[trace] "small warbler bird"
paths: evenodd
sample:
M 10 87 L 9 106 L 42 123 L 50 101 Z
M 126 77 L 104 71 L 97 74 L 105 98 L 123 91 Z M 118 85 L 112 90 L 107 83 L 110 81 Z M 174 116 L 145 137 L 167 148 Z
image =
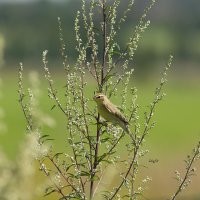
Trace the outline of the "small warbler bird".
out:
M 93 98 L 94 100 L 97 104 L 98 111 L 101 116 L 107 121 L 112 123 L 114 125 L 118 125 L 125 131 L 129 134 L 131 134 L 130 132 L 129 125 L 128 121 L 126 119 L 120 111 L 105 95 L 101 93 L 97 93 Z

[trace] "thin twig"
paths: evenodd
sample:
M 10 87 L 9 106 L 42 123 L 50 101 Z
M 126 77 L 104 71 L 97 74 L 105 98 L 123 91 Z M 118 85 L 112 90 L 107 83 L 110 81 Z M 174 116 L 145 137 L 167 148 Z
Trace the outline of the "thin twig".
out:
M 63 178 L 69 185 L 77 194 L 81 193 L 78 191 L 77 190 L 73 185 L 74 184 L 70 183 L 68 179 L 63 173 L 59 167 L 54 161 L 53 158 L 51 158 L 48 154 L 47 158 L 50 160 L 57 170 L 61 175 Z M 84 198 L 85 200 L 85 191 L 83 191 Z
M 175 200 L 179 194 L 180 194 L 183 189 L 184 186 L 188 179 L 190 175 L 193 175 L 190 173 L 194 173 L 193 172 L 192 166 L 195 161 L 197 157 L 200 153 L 200 142 L 199 142 L 195 149 L 194 153 L 191 159 L 190 160 L 190 161 L 186 167 L 186 171 L 184 177 L 181 182 L 179 186 L 178 187 L 178 188 L 174 194 L 174 196 L 173 194 L 170 200 Z
M 138 141 L 138 143 L 136 140 L 135 147 L 133 157 L 131 162 L 126 173 L 121 182 L 113 194 L 109 199 L 110 200 L 112 200 L 116 195 L 123 185 L 127 178 L 131 170 L 131 169 L 136 161 L 136 158 L 137 160 L 139 150 L 141 147 L 146 135 L 148 134 L 149 126 L 151 120 L 153 116 L 153 113 L 155 109 L 156 104 L 160 101 L 162 97 L 161 92 L 164 85 L 167 82 L 166 77 L 167 74 L 166 73 L 170 66 L 172 61 L 173 56 L 170 56 L 167 67 L 164 68 L 164 70 L 160 83 L 159 87 L 156 90 L 154 99 L 151 105 L 150 106 L 150 110 L 145 122 L 145 127 L 142 133 L 141 137 Z M 135 167 L 133 168 L 136 168 L 136 164 Z M 135 182 L 131 183 L 134 184 L 134 183 Z
M 105 10 L 106 8 L 105 4 L 105 0 L 102 0 L 102 6 L 103 22 L 103 56 L 102 60 L 101 75 L 101 84 L 100 91 L 101 93 L 103 88 L 104 82 L 104 78 L 105 74 L 104 74 L 106 71 L 106 64 L 107 52 L 106 48 L 107 50 L 107 30 L 106 15 Z
M 62 188 L 59 187 L 55 182 L 56 181 L 53 181 L 51 177 L 47 171 L 48 170 L 44 169 L 43 164 L 40 160 L 39 162 L 40 164 L 40 168 L 45 174 L 54 185 L 57 190 L 58 194 L 59 192 L 63 198 L 64 199 L 68 200 L 68 199 L 64 194 L 62 191 Z
M 113 194 L 109 199 L 110 200 L 114 199 L 114 198 L 123 185 L 126 180 L 126 179 L 128 176 L 130 172 L 132 167 L 136 161 L 139 148 L 138 146 L 137 146 L 134 151 L 134 153 L 132 161 L 130 164 L 130 165 L 124 177 L 123 178 L 123 179 Z
M 47 78 L 46 78 L 49 84 L 50 90 L 53 97 L 53 98 L 57 104 L 57 105 L 60 109 L 65 115 L 66 116 L 67 116 L 69 120 L 70 116 L 70 114 L 65 111 L 60 102 L 55 91 L 52 80 L 51 79 L 51 75 L 47 66 L 46 56 L 47 52 L 48 51 L 44 51 L 43 54 L 43 60 L 44 68 L 46 75 Z M 76 166 L 79 171 L 80 171 L 80 167 L 78 163 L 76 152 L 72 144 L 72 148 L 75 161 Z M 79 178 L 81 185 L 83 192 L 84 190 L 84 186 L 83 181 L 81 175 Z M 73 130 L 69 129 L 69 133 L 71 138 L 73 138 L 72 135 L 72 131 Z
M 25 97 L 23 89 L 23 65 L 24 64 L 20 63 L 19 74 L 19 78 L 18 76 L 19 82 L 18 81 L 19 89 L 18 91 L 19 95 L 19 102 L 20 104 L 24 115 L 27 123 L 28 125 L 28 130 L 32 131 L 33 127 L 33 125 L 29 117 L 28 116 L 27 111 L 26 104 L 23 103 L 24 97 Z M 29 115 L 30 117 L 30 112 Z
M 90 164 L 90 170 L 91 172 L 92 160 L 93 162 L 92 157 L 92 149 L 93 145 L 91 140 L 90 138 L 89 131 L 88 122 L 86 116 L 86 112 L 84 97 L 84 81 L 83 74 L 81 71 L 81 104 L 83 115 L 85 127 L 88 141 L 89 143 L 90 159 L 88 160 Z
M 106 40 L 107 34 L 107 30 L 106 17 L 105 8 L 106 10 L 105 0 L 102 0 L 102 6 L 103 24 L 103 54 L 101 70 L 101 82 L 99 86 L 99 92 L 102 92 L 104 83 L 104 73 L 106 70 L 106 58 L 107 52 L 106 48 L 107 44 L 107 38 Z M 98 161 L 99 147 L 100 136 L 101 132 L 100 121 L 100 116 L 98 113 L 97 122 L 97 128 L 96 143 L 94 159 L 93 168 L 91 171 L 91 175 L 90 190 L 90 199 L 92 199 L 94 194 L 94 178 L 96 174 L 96 170 L 98 165 Z
M 91 176 L 90 191 L 90 199 L 94 198 L 93 197 L 94 191 L 93 193 L 94 187 L 94 178 L 96 174 L 96 170 L 98 165 L 98 161 L 99 147 L 100 137 L 101 131 L 101 127 L 99 122 L 100 120 L 100 116 L 98 113 L 97 122 L 97 129 L 96 144 L 94 158 L 93 166 L 91 170 Z

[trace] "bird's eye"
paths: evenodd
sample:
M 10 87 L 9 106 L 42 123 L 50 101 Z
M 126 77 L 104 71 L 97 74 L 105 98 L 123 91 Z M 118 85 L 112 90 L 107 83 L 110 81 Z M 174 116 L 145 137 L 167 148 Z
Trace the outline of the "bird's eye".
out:
M 97 96 L 97 98 L 100 98 L 100 96 Z

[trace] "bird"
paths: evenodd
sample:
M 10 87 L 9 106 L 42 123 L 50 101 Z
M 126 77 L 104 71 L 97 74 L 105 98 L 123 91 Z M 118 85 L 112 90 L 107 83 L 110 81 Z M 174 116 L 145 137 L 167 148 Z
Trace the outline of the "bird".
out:
M 103 117 L 106 121 L 110 122 L 114 125 L 119 125 L 123 130 L 129 134 L 131 134 L 129 127 L 129 123 L 122 113 L 120 111 L 107 97 L 107 96 L 102 93 L 97 93 L 93 98 L 94 101 L 96 102 L 98 111 L 101 117 Z

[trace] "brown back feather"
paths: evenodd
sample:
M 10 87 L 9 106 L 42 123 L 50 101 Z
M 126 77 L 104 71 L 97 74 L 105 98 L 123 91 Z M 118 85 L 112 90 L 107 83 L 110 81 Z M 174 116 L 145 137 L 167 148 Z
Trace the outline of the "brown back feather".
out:
M 112 111 L 109 109 L 111 108 L 109 108 L 107 103 L 104 103 L 104 105 L 109 112 L 113 113 L 116 117 L 121 119 L 125 124 L 129 124 L 129 123 L 122 113 L 120 111 L 115 105 L 110 102 L 109 103 L 111 106 L 112 104 Z

